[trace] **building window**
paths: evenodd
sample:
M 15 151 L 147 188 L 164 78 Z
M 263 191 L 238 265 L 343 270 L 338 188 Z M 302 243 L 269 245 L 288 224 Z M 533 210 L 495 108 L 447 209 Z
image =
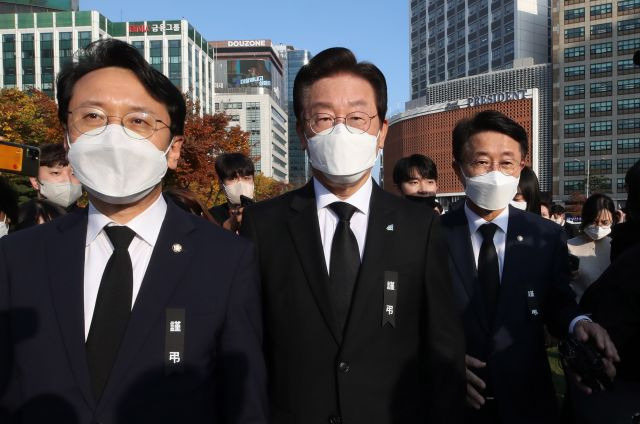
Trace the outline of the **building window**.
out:
M 626 173 L 640 158 L 620 158 L 618 159 L 617 160 L 617 173 L 622 174 L 626 174 Z
M 23 87 L 33 87 L 35 84 L 35 58 L 34 33 L 24 33 L 21 35 L 22 63 L 22 83 Z
M 579 99 L 583 99 L 585 96 L 585 87 L 583 83 L 578 85 L 566 85 L 564 88 L 564 96 L 566 100 Z
M 617 193 L 624 193 L 626 192 L 625 179 L 623 178 L 617 178 Z
M 629 138 L 625 139 L 617 139 L 617 153 L 620 154 L 636 153 L 640 153 L 640 138 Z
M 620 75 L 629 74 L 637 72 L 637 71 L 633 62 L 633 59 L 625 59 L 623 60 L 619 60 L 617 64 L 617 68 L 619 76 Z
M 145 54 L 145 42 L 143 41 L 132 41 L 132 46 L 142 55 L 140 56 L 146 57 Z
M 222 108 L 223 110 L 234 109 L 241 109 L 244 107 L 243 106 L 242 102 L 225 102 L 227 103 L 222 103 Z M 250 103 L 246 104 L 249 105 L 249 104 Z
M 605 62 L 601 63 L 590 64 L 590 77 L 592 78 L 607 77 L 612 75 L 612 62 Z
M 593 117 L 600 116 L 611 115 L 612 111 L 612 101 L 602 101 L 600 102 L 592 102 L 590 105 L 590 116 Z
M 73 54 L 72 33 L 70 32 L 61 32 L 58 34 L 59 42 L 59 62 L 60 67 L 72 61 Z
M 618 0 L 618 16 L 630 14 L 640 11 L 640 0 Z
M 584 2 L 584 0 L 564 0 L 564 4 L 565 6 L 570 5 L 579 4 L 583 4 Z
M 592 44 L 590 47 L 590 56 L 592 59 L 606 57 L 610 57 L 612 54 L 613 46 L 613 42 L 603 42 L 605 43 Z
M 590 7 L 590 16 L 591 20 L 596 20 L 611 17 L 612 15 L 612 3 L 605 3 L 607 4 L 594 5 Z
M 590 175 L 600 175 L 611 174 L 612 170 L 612 159 L 592 159 L 590 162 Z
M 162 73 L 163 71 L 163 55 L 162 40 L 154 40 L 150 42 L 150 59 L 149 61 L 153 68 L 157 70 Z
M 571 142 L 569 143 L 564 143 L 564 157 L 584 156 L 585 152 L 585 142 Z
M 585 19 L 585 7 L 580 8 L 568 9 L 564 11 L 564 23 L 567 24 L 579 22 L 583 22 Z
M 565 80 L 569 81 L 574 80 L 584 79 L 585 73 L 585 66 L 584 65 L 580 65 L 576 66 L 564 67 L 564 74 Z
M 621 134 L 640 132 L 640 118 L 630 118 L 628 119 L 619 119 L 617 123 L 618 133 Z
M 584 41 L 585 39 L 585 28 L 583 27 L 576 27 L 578 28 L 573 28 L 565 29 L 564 34 L 565 42 L 571 42 Z
M 599 155 L 608 155 L 612 154 L 612 140 L 600 140 L 598 141 L 592 141 L 590 144 L 590 156 Z
M 91 31 L 79 31 L 78 34 L 78 47 L 79 49 L 83 49 L 91 43 Z
M 640 18 L 636 18 L 634 19 L 625 20 L 617 22 L 618 35 L 634 34 L 640 32 Z
M 583 46 L 579 46 L 577 47 L 569 48 L 565 48 L 564 51 L 564 55 L 565 61 L 569 62 L 573 61 L 584 60 L 585 54 L 585 47 Z
M 569 138 L 582 137 L 585 135 L 585 123 L 570 123 L 564 125 L 564 134 L 565 138 Z
M 591 192 L 611 193 L 612 189 L 612 178 L 606 178 L 600 177 L 591 181 L 590 182 L 590 186 Z
M 566 119 L 571 119 L 580 118 L 584 117 L 585 113 L 585 105 L 583 104 L 571 104 L 569 105 L 565 105 L 564 108 L 564 115 Z
M 169 53 L 168 51 L 169 69 L 169 78 L 174 85 L 180 89 L 182 89 L 182 57 L 181 40 L 169 40 L 168 43 Z
M 597 121 L 590 123 L 590 135 L 594 136 L 601 135 L 608 135 L 612 134 L 612 121 Z
M 607 96 L 612 94 L 612 81 L 603 81 L 605 82 L 590 83 L 590 93 L 591 97 L 598 97 Z
M 612 31 L 612 23 L 605 23 L 601 24 L 591 25 L 590 29 L 590 33 L 591 39 L 595 39 L 602 38 L 611 37 Z
M 640 112 L 640 98 L 634 98 L 630 99 L 623 99 L 617 101 L 617 110 L 619 114 L 627 114 Z
M 41 88 L 44 93 L 50 97 L 54 97 L 54 64 L 53 33 L 40 33 L 40 50 L 41 82 Z
M 586 166 L 584 161 L 573 160 L 571 161 L 564 162 L 564 176 L 570 176 L 585 175 Z
M 634 38 L 632 39 L 622 40 L 617 43 L 618 50 L 618 54 L 633 54 L 635 50 L 640 50 L 640 38 Z
M 584 192 L 584 188 L 585 182 L 584 180 L 565 180 L 564 183 L 564 191 L 565 195 L 569 195 L 577 193 Z
M 16 42 L 14 34 L 3 34 L 2 37 L 3 84 L 4 88 L 13 88 L 17 85 L 16 72 Z M 13 18 L 13 14 L 9 16 Z

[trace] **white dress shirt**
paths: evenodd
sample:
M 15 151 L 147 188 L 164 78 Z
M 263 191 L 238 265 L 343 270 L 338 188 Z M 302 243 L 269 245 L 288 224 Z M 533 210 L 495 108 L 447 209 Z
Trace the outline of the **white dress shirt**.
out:
M 328 273 L 330 269 L 330 260 L 332 243 L 337 224 L 339 220 L 336 214 L 328 207 L 331 203 L 338 202 L 345 202 L 350 204 L 357 208 L 350 221 L 350 227 L 358 243 L 360 258 L 362 260 L 366 238 L 371 195 L 373 184 L 371 178 L 350 197 L 344 200 L 340 199 L 332 193 L 316 179 L 313 179 L 321 240 Z
M 107 263 L 113 251 L 113 247 L 103 228 L 112 225 L 119 225 L 100 212 L 90 203 L 88 213 L 88 223 L 85 250 L 84 283 L 84 306 L 85 340 L 87 339 L 89 331 L 102 276 Z M 133 279 L 132 308 L 137 297 L 166 213 L 167 205 L 161 194 L 157 200 L 139 215 L 125 225 L 136 233 L 128 249 L 132 261 Z
M 498 226 L 494 235 L 493 240 L 499 263 L 499 271 L 500 279 L 502 279 L 506 246 L 506 236 L 508 227 L 509 207 L 506 207 L 492 222 Z M 476 268 L 477 270 L 480 249 L 483 239 L 482 235 L 478 230 L 480 226 L 488 222 L 470 209 L 465 202 L 464 208 L 468 223 Z M 579 315 L 572 320 L 569 326 L 569 333 L 573 333 L 576 323 L 581 320 L 585 319 L 590 321 L 589 317 L 584 315 Z

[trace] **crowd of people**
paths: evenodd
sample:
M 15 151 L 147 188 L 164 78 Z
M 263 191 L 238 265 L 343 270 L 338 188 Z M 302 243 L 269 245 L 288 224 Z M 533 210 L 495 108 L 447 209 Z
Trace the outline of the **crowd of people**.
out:
M 314 177 L 304 186 L 267 201 L 254 202 L 253 161 L 239 153 L 219 154 L 214 167 L 225 202 L 209 209 L 190 191 L 161 184 L 168 169 L 176 169 L 184 142 L 185 101 L 179 90 L 129 45 L 113 38 L 92 43 L 59 73 L 56 93 L 66 142 L 41 147 L 40 172 L 30 181 L 37 197 L 18 206 L 16 193 L 0 178 L 0 371 L 0 423 L 240 423 L 315 424 L 632 422 L 632 415 L 640 412 L 640 297 L 635 260 L 640 253 L 640 161 L 627 172 L 628 202 L 622 215 L 607 195 L 595 193 L 584 202 L 579 229 L 567 221 L 565 209 L 542 198 L 535 172 L 525 165 L 529 136 L 519 124 L 501 112 L 486 110 L 457 123 L 451 138 L 454 171 L 464 187 L 465 197 L 445 208 L 438 200 L 438 172 L 434 161 L 419 153 L 399 160 L 392 173 L 398 196 L 381 189 L 370 176 L 388 131 L 386 79 L 374 64 L 358 61 L 348 48 L 332 48 L 321 52 L 299 71 L 294 84 L 294 111 L 301 145 L 308 153 Z M 584 369 L 565 368 L 567 391 L 563 414 L 557 400 L 546 350 L 550 335 L 557 340 L 574 340 L 594 350 L 600 380 L 594 385 Z M 87 207 L 77 206 L 85 190 Z

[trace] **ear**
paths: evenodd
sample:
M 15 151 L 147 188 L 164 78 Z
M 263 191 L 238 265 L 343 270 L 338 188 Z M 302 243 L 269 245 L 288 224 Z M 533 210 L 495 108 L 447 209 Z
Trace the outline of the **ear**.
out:
M 29 177 L 29 181 L 30 181 L 32 187 L 37 191 L 41 190 L 40 189 L 40 186 L 38 182 L 37 178 L 33 177 Z
M 183 135 L 178 136 L 174 136 L 172 145 L 167 154 L 167 161 L 169 169 L 174 170 L 177 168 L 179 157 L 180 159 L 181 148 L 185 140 Z
M 465 179 L 460 167 L 460 166 L 456 161 L 452 162 L 452 167 L 458 179 L 465 188 Z
M 379 133 L 377 148 L 381 150 L 384 148 L 384 144 L 388 130 L 388 121 L 389 120 L 385 119 L 382 124 L 380 131 L 380 135 Z

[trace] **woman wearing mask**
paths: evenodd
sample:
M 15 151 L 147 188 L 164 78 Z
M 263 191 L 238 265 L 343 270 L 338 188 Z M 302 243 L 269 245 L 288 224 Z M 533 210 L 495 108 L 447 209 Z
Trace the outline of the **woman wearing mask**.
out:
M 244 206 L 251 202 L 254 196 L 254 166 L 251 159 L 240 153 L 225 153 L 218 156 L 215 163 L 215 168 L 221 190 L 225 195 L 227 202 L 221 205 L 215 206 L 209 210 L 215 221 L 226 229 L 234 232 L 238 231 L 242 221 L 242 214 Z
M 521 171 L 517 192 L 510 204 L 519 209 L 529 211 L 541 216 L 541 196 L 538 179 L 534 171 L 530 167 L 526 166 Z
M 597 193 L 588 198 L 582 209 L 582 217 L 581 228 L 583 233 L 569 240 L 568 245 L 569 253 L 579 258 L 579 265 L 573 276 L 571 284 L 578 302 L 585 291 L 602 273 L 610 265 L 611 240 L 609 236 L 612 226 L 615 222 L 615 205 L 611 198 L 603 194 Z

